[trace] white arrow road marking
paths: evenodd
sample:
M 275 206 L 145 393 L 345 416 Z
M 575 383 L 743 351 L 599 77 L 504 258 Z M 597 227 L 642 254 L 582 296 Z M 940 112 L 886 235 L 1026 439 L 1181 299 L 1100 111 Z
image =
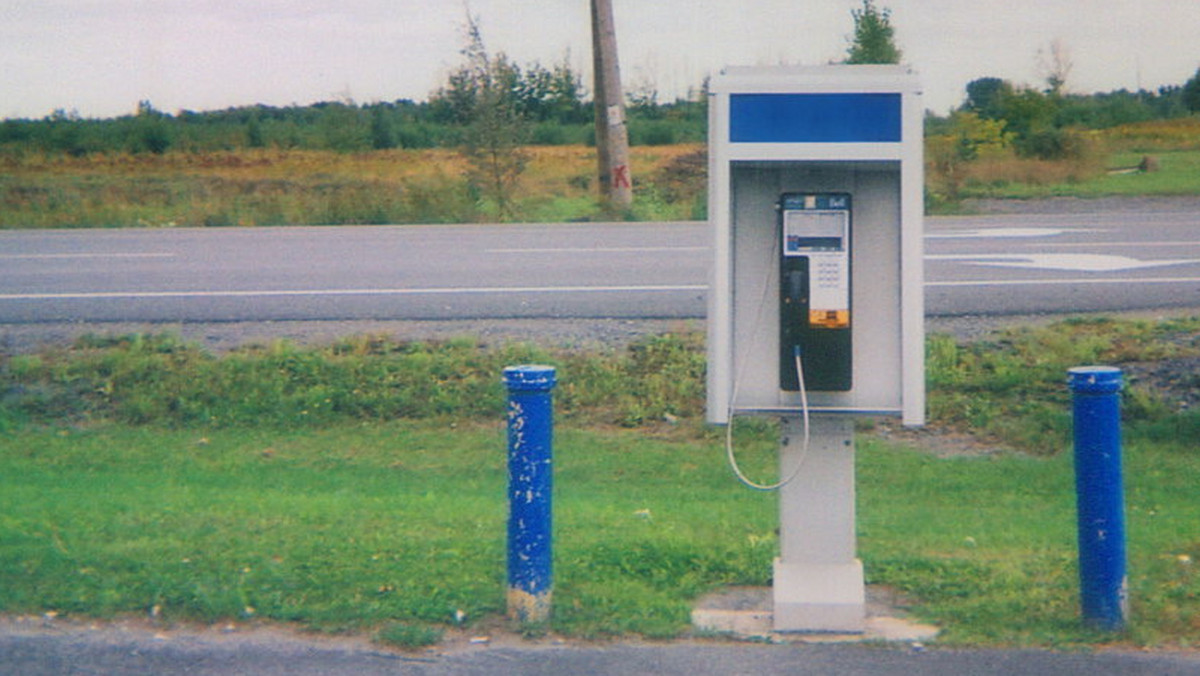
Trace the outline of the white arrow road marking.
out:
M 957 261 L 975 265 L 999 267 L 1094 272 L 1111 272 L 1198 263 L 1200 259 L 1153 260 L 1145 261 L 1123 256 L 1095 254 L 991 254 L 981 255 L 948 254 L 926 256 L 926 260 L 938 260 Z

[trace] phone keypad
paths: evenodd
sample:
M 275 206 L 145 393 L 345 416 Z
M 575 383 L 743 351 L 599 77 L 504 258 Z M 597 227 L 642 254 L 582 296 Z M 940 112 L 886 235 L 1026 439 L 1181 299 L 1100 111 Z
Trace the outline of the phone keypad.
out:
M 842 286 L 843 274 L 843 266 L 840 261 L 830 260 L 817 261 L 815 273 L 815 280 L 818 287 L 825 288 L 838 288 Z

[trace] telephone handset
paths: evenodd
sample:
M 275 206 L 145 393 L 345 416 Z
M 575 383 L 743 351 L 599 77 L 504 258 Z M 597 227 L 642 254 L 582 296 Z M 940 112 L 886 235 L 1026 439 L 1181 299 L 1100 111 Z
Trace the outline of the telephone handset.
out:
M 800 390 L 799 372 L 803 372 L 805 389 L 809 391 L 849 391 L 852 386 L 851 359 L 851 317 L 850 288 L 851 204 L 850 195 L 843 193 L 784 193 L 778 204 L 781 245 L 780 272 L 780 389 L 787 391 Z M 796 358 L 801 361 L 802 369 L 797 369 Z

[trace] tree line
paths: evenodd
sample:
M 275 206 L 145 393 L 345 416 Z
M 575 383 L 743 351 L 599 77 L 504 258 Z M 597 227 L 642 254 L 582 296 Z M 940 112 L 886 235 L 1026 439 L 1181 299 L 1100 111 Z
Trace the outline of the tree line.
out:
M 1125 89 L 1095 94 L 1074 94 L 1063 92 L 1062 81 L 1050 76 L 1045 89 L 1017 85 L 1005 79 L 993 77 L 978 78 L 967 85 L 963 104 L 946 117 L 928 116 L 926 122 L 927 136 L 957 136 L 962 159 L 971 159 L 980 144 L 1001 144 L 1012 148 L 1018 155 L 1047 160 L 1069 159 L 1081 151 L 1078 131 L 1106 129 L 1128 124 L 1189 116 L 1200 112 L 1200 69 L 1196 75 L 1183 85 L 1163 86 L 1154 91 L 1130 91 Z
M 326 101 L 309 105 L 273 106 L 260 104 L 213 111 L 167 113 L 142 100 L 131 115 L 102 119 L 88 118 L 60 109 L 41 119 L 6 119 L 0 123 L 0 152 L 37 151 L 75 156 L 117 152 L 146 153 L 219 151 L 266 147 L 353 152 L 399 148 L 461 147 L 468 142 L 482 102 L 512 112 L 522 124 L 522 143 L 536 145 L 594 144 L 593 105 L 580 75 L 565 61 L 548 67 L 536 62 L 523 67 L 501 53 L 487 57 L 490 82 L 485 89 L 472 69 L 464 66 L 450 74 L 446 83 L 422 102 L 408 99 L 360 104 L 350 101 Z M 1002 143 L 1024 156 L 1062 160 L 1077 151 L 1074 130 L 1109 128 L 1130 123 L 1200 114 L 1200 69 L 1187 83 L 1146 90 L 1073 95 L 1065 90 L 1066 72 L 1061 69 L 1048 75 L 1045 89 L 1023 86 L 995 77 L 982 77 L 967 84 L 964 103 L 948 116 L 928 115 L 926 125 L 927 136 L 958 136 L 961 159 L 968 159 L 978 145 Z M 707 140 L 707 100 L 705 83 L 689 96 L 662 103 L 652 86 L 628 93 L 627 111 L 630 140 L 632 145 L 664 145 Z M 886 10 L 879 11 L 868 1 L 855 17 L 860 29 L 847 62 L 894 62 L 901 54 L 894 46 Z
M 96 120 L 60 109 L 41 119 L 7 119 L 0 123 L 0 152 L 38 151 L 76 156 L 116 152 L 147 153 L 216 151 L 266 147 L 353 152 L 399 148 L 459 147 L 464 141 L 481 91 L 461 70 L 451 75 L 446 84 L 423 101 L 404 99 L 360 104 L 352 101 L 326 101 L 307 105 L 273 106 L 260 104 L 213 111 L 182 111 L 172 114 L 156 109 L 150 101 L 140 101 L 133 114 Z M 523 67 L 501 54 L 493 58 L 505 101 L 527 126 L 526 143 L 538 145 L 594 144 L 593 106 L 580 76 L 564 62 L 547 68 L 537 62 Z M 660 104 L 656 91 L 644 89 L 630 94 L 629 121 L 631 144 L 662 145 L 706 140 L 706 97 L 701 94 Z

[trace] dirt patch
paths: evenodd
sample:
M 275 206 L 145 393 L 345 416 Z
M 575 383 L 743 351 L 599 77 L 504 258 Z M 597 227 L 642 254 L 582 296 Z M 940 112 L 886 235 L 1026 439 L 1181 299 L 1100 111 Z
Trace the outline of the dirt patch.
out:
M 292 624 L 262 620 L 221 622 L 214 624 L 184 621 L 170 621 L 140 616 L 124 616 L 106 620 L 57 616 L 56 612 L 40 615 L 16 615 L 0 616 L 0 636 L 68 636 L 77 641 L 105 644 L 212 646 L 254 646 L 295 647 L 300 650 L 319 649 L 364 653 L 387 653 L 412 662 L 432 662 L 441 657 L 489 648 L 512 647 L 528 650 L 591 645 L 589 641 L 565 639 L 554 635 L 526 636 L 513 629 L 504 617 L 491 617 L 471 627 L 446 629 L 440 641 L 435 645 L 405 649 L 374 640 L 370 632 L 331 634 L 313 632 Z
M 1141 388 L 1149 392 L 1152 396 L 1165 402 L 1175 410 L 1179 412 L 1196 409 L 1200 404 L 1200 356 L 1177 357 L 1158 361 L 1129 363 L 1121 365 L 1125 375 L 1126 385 Z
M 977 436 L 969 433 L 932 424 L 919 428 L 906 428 L 897 421 L 889 419 L 877 420 L 866 433 L 888 442 L 928 453 L 940 458 L 959 457 L 977 457 L 1012 452 L 1012 449 L 993 439 Z
M 331 344 L 350 336 L 367 335 L 398 341 L 438 341 L 464 337 L 476 338 L 483 346 L 515 342 L 527 342 L 546 347 L 581 348 L 620 348 L 647 336 L 703 330 L 703 320 L 667 319 L 601 319 L 402 320 L 215 322 L 157 323 L 119 322 L 106 323 L 62 322 L 58 323 L 0 324 L 0 353 L 15 354 L 31 353 L 50 347 L 68 345 L 85 334 L 106 337 L 143 333 L 150 334 L 169 333 L 218 353 L 257 344 L 265 345 L 280 339 L 302 347 L 319 347 Z

